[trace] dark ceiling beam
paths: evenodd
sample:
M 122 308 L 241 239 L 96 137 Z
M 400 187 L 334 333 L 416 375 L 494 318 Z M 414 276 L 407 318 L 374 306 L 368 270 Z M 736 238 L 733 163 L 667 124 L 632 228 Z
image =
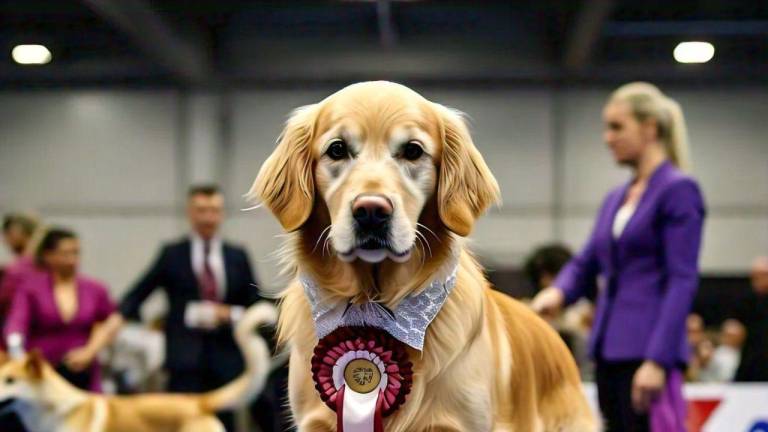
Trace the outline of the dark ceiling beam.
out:
M 586 68 L 589 62 L 592 53 L 601 35 L 603 25 L 610 15 L 616 5 L 614 0 L 585 0 L 583 5 L 578 14 L 575 26 L 567 42 L 563 60 L 563 64 L 566 69 L 570 71 L 580 71 Z
M 209 55 L 203 45 L 183 36 L 169 25 L 163 17 L 144 0 L 81 0 L 105 20 L 113 25 L 129 36 L 139 47 L 159 65 L 179 79 L 188 84 L 203 84 L 212 80 L 214 73 L 214 67 Z
M 751 20 L 741 21 L 737 20 L 711 21 L 610 21 L 605 24 L 602 30 L 602 35 L 610 37 L 623 37 L 627 38 L 634 37 L 671 36 L 686 35 L 702 37 L 711 36 L 755 36 L 768 35 L 768 20 Z
M 682 64 L 670 65 L 665 62 L 634 61 L 615 64 L 601 64 L 597 66 L 590 66 L 579 75 L 569 74 L 569 80 L 573 82 L 581 81 L 602 83 L 611 82 L 642 81 L 692 83 L 711 82 L 743 85 L 747 83 L 768 82 L 768 64 L 729 64 L 724 65 L 710 64 Z

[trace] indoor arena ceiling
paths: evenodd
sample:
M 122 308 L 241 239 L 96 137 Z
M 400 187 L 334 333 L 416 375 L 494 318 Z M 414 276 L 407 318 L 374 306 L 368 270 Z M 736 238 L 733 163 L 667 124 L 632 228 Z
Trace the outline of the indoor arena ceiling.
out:
M 632 79 L 733 82 L 768 81 L 768 2 L 764 0 L 660 0 L 392 1 L 301 1 L 189 0 L 0 0 L 0 45 L 4 53 L 0 65 L 0 85 L 7 87 L 90 84 L 173 85 L 199 86 L 333 83 L 367 79 L 384 79 L 430 83 L 481 83 L 526 82 L 559 83 L 616 81 Z M 715 57 L 706 64 L 678 64 L 671 53 L 679 41 L 708 41 L 716 47 Z M 41 66 L 18 65 L 9 53 L 17 44 L 43 44 L 51 50 L 53 61 Z

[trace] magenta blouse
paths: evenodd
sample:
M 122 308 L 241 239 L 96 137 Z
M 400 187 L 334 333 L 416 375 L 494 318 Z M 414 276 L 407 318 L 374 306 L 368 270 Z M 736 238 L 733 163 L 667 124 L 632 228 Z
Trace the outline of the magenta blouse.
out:
M 105 285 L 93 279 L 80 275 L 76 277 L 78 303 L 77 310 L 70 321 L 64 322 L 55 301 L 52 276 L 47 272 L 40 271 L 29 274 L 17 289 L 3 331 L 4 338 L 13 333 L 21 333 L 24 337 L 26 350 L 39 349 L 46 359 L 54 366 L 58 365 L 70 350 L 87 345 L 94 325 L 105 320 L 116 310 Z M 91 369 L 91 390 L 100 391 L 100 367 L 95 361 Z

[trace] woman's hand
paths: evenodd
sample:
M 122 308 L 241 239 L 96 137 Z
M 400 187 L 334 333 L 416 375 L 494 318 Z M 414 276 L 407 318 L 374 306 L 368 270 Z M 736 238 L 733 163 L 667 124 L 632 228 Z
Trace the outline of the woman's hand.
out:
M 68 352 L 63 359 L 65 365 L 74 372 L 81 372 L 87 369 L 93 362 L 97 354 L 87 347 L 79 347 Z
M 652 361 L 646 360 L 635 373 L 633 380 L 632 393 L 632 401 L 635 411 L 639 413 L 644 413 L 648 411 L 653 401 L 655 401 L 663 390 L 666 382 L 666 372 L 660 365 Z
M 564 304 L 565 300 L 563 292 L 559 288 L 551 286 L 540 291 L 531 302 L 531 308 L 537 313 L 547 319 L 555 318 L 560 312 Z

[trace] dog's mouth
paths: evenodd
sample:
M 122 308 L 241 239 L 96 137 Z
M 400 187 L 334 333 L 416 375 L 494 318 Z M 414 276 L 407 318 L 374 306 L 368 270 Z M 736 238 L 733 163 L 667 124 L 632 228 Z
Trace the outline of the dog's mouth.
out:
M 351 262 L 358 258 L 369 263 L 378 263 L 388 258 L 395 262 L 402 263 L 409 260 L 412 252 L 412 247 L 404 251 L 398 251 L 390 245 L 387 240 L 377 237 L 372 236 L 358 241 L 357 246 L 345 252 L 339 252 L 339 256 L 342 261 Z

